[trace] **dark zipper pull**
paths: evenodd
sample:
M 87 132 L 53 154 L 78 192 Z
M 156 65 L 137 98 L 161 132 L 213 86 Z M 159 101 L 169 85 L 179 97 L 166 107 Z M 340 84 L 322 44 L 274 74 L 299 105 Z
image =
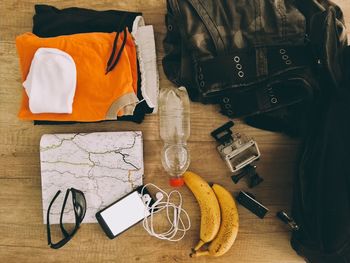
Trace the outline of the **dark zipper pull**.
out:
M 294 219 L 290 217 L 287 213 L 283 211 L 278 211 L 276 215 L 279 219 L 290 227 L 292 231 L 297 231 L 299 230 L 299 226 L 297 224 L 294 220 Z

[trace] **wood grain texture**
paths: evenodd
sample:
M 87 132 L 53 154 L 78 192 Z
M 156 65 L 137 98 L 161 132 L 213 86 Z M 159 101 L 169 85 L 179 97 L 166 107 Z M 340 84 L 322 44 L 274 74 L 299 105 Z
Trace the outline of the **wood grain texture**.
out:
M 198 205 L 189 190 L 184 187 L 180 190 L 185 201 L 185 207 L 189 212 L 193 227 L 181 242 L 173 243 L 158 240 L 149 236 L 139 224 L 116 239 L 111 241 L 106 238 L 97 224 L 84 224 L 71 242 L 62 249 L 55 251 L 47 247 L 45 227 L 42 223 L 41 188 L 39 154 L 39 141 L 42 134 L 49 133 L 139 130 L 144 132 L 145 182 L 154 182 L 168 191 L 167 177 L 160 164 L 160 152 L 162 145 L 158 133 L 158 116 L 148 116 L 142 125 L 131 123 L 116 123 L 84 124 L 65 126 L 34 126 L 29 122 L 21 122 L 16 118 L 19 105 L 21 92 L 21 82 L 14 40 L 17 35 L 31 30 L 34 0 L 2 0 L 0 4 L 0 183 L 0 262 L 231 262 L 275 262 L 291 263 L 304 262 L 295 253 L 289 245 L 290 234 L 282 223 L 275 218 L 276 211 L 283 209 L 288 211 L 291 204 L 293 177 L 296 167 L 299 146 L 298 142 L 280 134 L 258 130 L 247 126 L 238 120 L 235 129 L 254 137 L 258 141 L 262 154 L 258 170 L 265 180 L 263 184 L 252 191 L 271 210 L 263 221 L 259 219 L 242 207 L 239 207 L 240 219 L 240 228 L 237 241 L 229 253 L 219 258 L 205 258 L 193 259 L 189 258 L 190 248 L 198 241 L 200 216 Z M 246 182 L 242 181 L 235 186 L 231 181 L 228 171 L 216 152 L 215 143 L 208 134 L 227 120 L 219 114 L 215 106 L 191 103 L 191 135 L 189 145 L 192 155 L 190 170 L 201 174 L 206 180 L 223 184 L 232 192 L 247 189 Z M 46 3 L 61 7 L 77 6 L 101 10 L 106 9 L 117 9 L 143 12 L 146 22 L 154 25 L 161 87 L 171 85 L 164 75 L 161 65 L 163 54 L 162 41 L 165 35 L 164 17 L 165 11 L 165 0 L 134 0 L 122 1 L 108 0 L 94 1 L 82 0 L 72 1 L 68 0 L 58 1 L 47 0 Z M 348 27 L 350 27 L 350 2 L 346 0 L 336 1 L 343 9 Z

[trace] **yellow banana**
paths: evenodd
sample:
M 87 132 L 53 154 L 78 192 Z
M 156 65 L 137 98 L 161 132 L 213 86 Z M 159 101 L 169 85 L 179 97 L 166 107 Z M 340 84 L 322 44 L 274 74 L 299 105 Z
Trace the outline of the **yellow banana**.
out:
M 200 207 L 201 215 L 200 240 L 194 249 L 196 251 L 205 244 L 213 240 L 217 234 L 220 226 L 220 207 L 217 199 L 215 194 L 213 190 L 206 181 L 202 179 L 199 175 L 191 172 L 187 172 L 183 175 L 186 186 L 191 190 L 198 202 Z
M 209 255 L 217 257 L 222 255 L 226 253 L 230 249 L 234 242 L 236 238 L 238 232 L 239 222 L 238 212 L 235 201 L 231 194 L 223 187 L 215 183 L 212 187 L 218 199 L 221 211 L 221 216 L 222 222 L 218 233 L 214 240 L 209 244 L 208 250 L 204 251 L 197 251 L 191 256 L 198 256 Z

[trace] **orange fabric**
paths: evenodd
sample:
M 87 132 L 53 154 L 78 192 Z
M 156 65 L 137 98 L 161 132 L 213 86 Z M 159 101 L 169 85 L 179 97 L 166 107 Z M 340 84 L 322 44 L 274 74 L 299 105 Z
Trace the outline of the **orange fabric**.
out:
M 75 62 L 77 71 L 77 85 L 73 105 L 73 110 L 72 114 L 55 114 L 51 113 L 35 114 L 31 113 L 29 109 L 29 100 L 24 88 L 23 91 L 22 104 L 18 115 L 20 119 L 29 120 L 83 121 L 97 121 L 106 119 L 106 114 L 111 105 L 123 96 L 130 98 L 136 97 L 137 91 L 137 72 L 136 49 L 131 35 L 128 31 L 126 44 L 119 61 L 115 68 L 106 75 L 105 73 L 107 62 L 111 53 L 114 40 L 116 33 L 88 33 L 78 34 L 48 38 L 40 38 L 31 33 L 26 33 L 17 37 L 16 42 L 17 49 L 19 56 L 23 82 L 27 77 L 33 57 L 38 48 L 43 47 L 59 49 L 69 54 Z M 120 34 L 117 46 L 118 50 L 122 43 L 123 38 L 123 34 Z M 115 116 L 119 115 L 124 111 L 121 109 L 115 110 Z

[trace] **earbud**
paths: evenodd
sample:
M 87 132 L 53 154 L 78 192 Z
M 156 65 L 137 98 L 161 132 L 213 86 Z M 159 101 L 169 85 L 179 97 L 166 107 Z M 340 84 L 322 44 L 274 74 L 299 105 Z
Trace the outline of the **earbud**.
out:
M 156 200 L 152 206 L 153 207 L 157 206 L 162 200 L 164 196 L 162 192 L 157 192 L 156 195 Z
M 149 194 L 146 194 L 142 196 L 142 198 L 143 202 L 147 205 L 145 206 L 149 206 L 149 204 L 151 200 L 151 198 Z
M 161 201 L 162 200 L 164 196 L 162 192 L 157 192 L 156 195 L 157 202 L 158 200 Z

